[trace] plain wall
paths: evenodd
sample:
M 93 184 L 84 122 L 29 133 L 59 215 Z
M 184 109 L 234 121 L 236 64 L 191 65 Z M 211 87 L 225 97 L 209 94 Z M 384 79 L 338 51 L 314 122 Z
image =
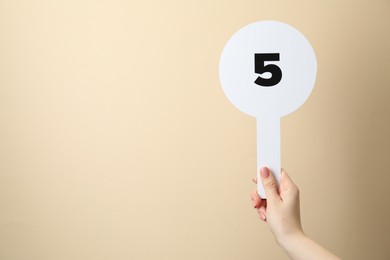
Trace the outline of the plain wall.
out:
M 224 96 L 218 77 L 218 67 L 221 51 L 230 36 L 245 25 L 260 20 L 278 20 L 292 25 L 304 33 L 316 51 L 318 66 L 316 87 L 308 100 L 299 110 L 281 120 L 282 164 L 300 188 L 303 226 L 307 234 L 344 259 L 390 259 L 390 175 L 388 163 L 390 156 L 390 0 L 362 1 L 206 1 L 114 1 L 51 1 L 1 0 L 0 5 L 0 260 L 17 260 L 184 259 L 188 260 L 287 259 L 265 224 L 260 221 L 251 206 L 249 194 L 254 187 L 251 180 L 256 170 L 256 120 L 241 113 Z

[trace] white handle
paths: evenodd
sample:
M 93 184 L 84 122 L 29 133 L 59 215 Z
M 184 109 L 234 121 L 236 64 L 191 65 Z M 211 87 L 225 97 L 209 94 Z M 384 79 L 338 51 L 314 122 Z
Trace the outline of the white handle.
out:
M 266 166 L 269 168 L 276 178 L 277 184 L 279 187 L 280 179 L 281 168 L 280 149 L 280 118 L 274 118 L 262 117 L 257 119 L 257 168 L 258 190 L 259 196 L 262 198 L 266 198 L 266 194 L 262 185 L 260 175 L 259 175 L 261 167 Z

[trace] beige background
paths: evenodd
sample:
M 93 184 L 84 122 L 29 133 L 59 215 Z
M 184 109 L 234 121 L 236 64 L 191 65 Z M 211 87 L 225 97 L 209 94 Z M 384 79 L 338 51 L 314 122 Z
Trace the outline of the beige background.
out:
M 250 180 L 256 170 L 255 119 L 242 114 L 227 101 L 219 84 L 218 63 L 223 46 L 232 34 L 248 23 L 266 19 L 279 20 L 293 25 L 306 35 L 317 53 L 318 75 L 316 86 L 309 100 L 295 113 L 282 119 L 282 163 L 301 189 L 303 223 L 306 233 L 345 259 L 390 259 L 389 157 L 390 153 L 390 47 L 390 0 L 364 1 L 128 1 L 50 1 L 0 0 L 0 260 L 186 259 L 191 260 L 288 259 L 275 242 L 266 225 L 260 222 L 250 204 L 249 192 L 254 187 Z

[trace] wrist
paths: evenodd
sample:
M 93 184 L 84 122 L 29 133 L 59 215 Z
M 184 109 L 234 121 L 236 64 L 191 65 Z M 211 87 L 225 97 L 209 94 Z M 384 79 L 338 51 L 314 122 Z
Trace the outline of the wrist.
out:
M 290 258 L 295 260 L 296 259 L 306 259 L 329 260 L 340 260 L 340 259 L 308 237 L 302 231 L 283 237 L 282 239 L 278 240 L 279 244 Z
M 276 238 L 279 245 L 286 251 L 290 250 L 288 249 L 295 246 L 294 245 L 302 243 L 303 240 L 308 239 L 302 230 L 292 233 Z

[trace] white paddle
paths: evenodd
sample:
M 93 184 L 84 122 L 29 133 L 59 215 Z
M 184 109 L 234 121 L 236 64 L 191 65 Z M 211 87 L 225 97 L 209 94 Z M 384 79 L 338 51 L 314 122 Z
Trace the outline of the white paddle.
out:
M 280 118 L 292 112 L 301 106 L 309 96 L 314 86 L 316 76 L 317 66 L 315 54 L 309 42 L 299 31 L 287 24 L 275 21 L 261 21 L 247 25 L 232 36 L 224 48 L 220 59 L 219 70 L 220 81 L 227 98 L 241 111 L 257 118 L 257 175 L 259 179 L 259 171 L 262 166 L 268 166 L 275 176 L 279 184 L 281 167 L 280 158 Z M 266 198 L 265 192 L 259 180 L 258 185 L 258 193 L 262 198 Z

